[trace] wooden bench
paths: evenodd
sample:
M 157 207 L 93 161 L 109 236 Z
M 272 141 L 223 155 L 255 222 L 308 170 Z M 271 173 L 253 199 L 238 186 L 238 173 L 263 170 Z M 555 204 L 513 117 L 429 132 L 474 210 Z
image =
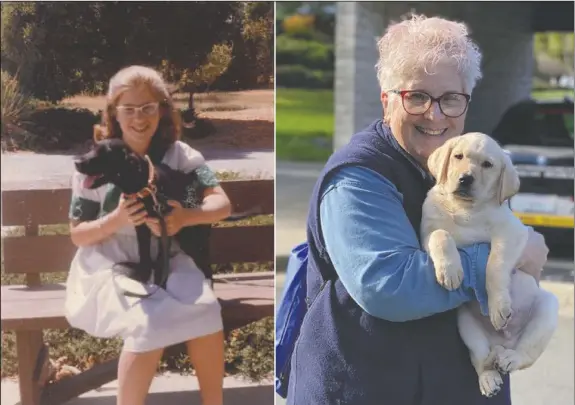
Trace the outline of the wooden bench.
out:
M 71 189 L 34 189 L 30 190 L 2 190 L 2 208 L 3 226 L 20 226 L 25 228 L 24 236 L 3 238 L 4 264 L 5 274 L 25 274 L 25 285 L 2 285 L 1 290 L 1 327 L 3 331 L 14 331 L 16 335 L 20 395 L 22 405 L 39 405 L 60 404 L 116 379 L 117 375 L 117 359 L 97 365 L 77 375 L 49 384 L 38 378 L 39 371 L 44 365 L 41 359 L 46 359 L 47 347 L 43 341 L 43 329 L 66 329 L 70 327 L 64 316 L 65 288 L 63 284 L 43 285 L 39 274 L 68 271 L 71 260 L 76 250 L 68 235 L 39 235 L 39 225 L 67 224 Z M 271 272 L 215 275 L 214 289 L 222 305 L 222 313 L 226 332 L 274 314 L 274 278 Z M 271 224 L 262 226 L 241 226 L 214 227 L 211 240 L 211 255 L 213 264 L 244 263 L 274 260 L 274 228 Z M 247 181 L 223 181 L 222 185 L 232 201 L 234 211 L 240 212 L 259 206 L 262 214 L 274 214 L 274 180 L 251 180 Z

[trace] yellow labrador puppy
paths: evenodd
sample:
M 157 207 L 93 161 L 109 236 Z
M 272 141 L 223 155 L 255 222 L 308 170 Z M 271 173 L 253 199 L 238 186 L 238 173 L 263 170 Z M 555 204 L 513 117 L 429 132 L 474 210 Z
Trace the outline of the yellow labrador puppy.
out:
M 430 190 L 424 203 L 421 227 L 421 240 L 434 265 L 438 283 L 450 290 L 458 288 L 462 282 L 463 272 L 457 247 L 481 242 L 492 243 L 486 271 L 486 287 L 488 296 L 489 318 L 482 316 L 477 300 L 470 302 L 458 308 L 458 324 L 460 335 L 470 351 L 470 356 L 479 378 L 479 384 L 482 394 L 489 397 L 497 393 L 502 383 L 501 373 L 507 373 L 531 366 L 545 349 L 556 327 L 558 319 L 558 302 L 555 296 L 539 288 L 533 277 L 520 271 L 513 272 L 527 240 L 528 230 L 511 211 L 506 200 L 519 191 L 519 177 L 510 159 L 493 139 L 481 133 L 468 133 L 448 141 L 430 156 L 428 162 L 429 170 L 436 180 L 436 185 Z

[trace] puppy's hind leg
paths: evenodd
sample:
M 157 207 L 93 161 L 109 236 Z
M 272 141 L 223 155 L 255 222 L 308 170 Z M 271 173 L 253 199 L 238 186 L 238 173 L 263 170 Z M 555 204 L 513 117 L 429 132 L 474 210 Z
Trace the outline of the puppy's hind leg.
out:
M 533 309 L 529 321 L 522 332 L 516 345 L 515 349 L 508 349 L 498 354 L 497 359 L 497 365 L 498 369 L 505 373 L 528 368 L 538 359 L 545 349 L 550 341 L 557 326 L 559 305 L 556 295 L 541 289 L 533 305 Z
M 511 274 L 519 259 L 527 240 L 527 232 L 524 226 L 519 222 L 519 227 L 515 227 L 511 226 L 498 231 L 498 233 L 492 237 L 491 244 L 491 251 L 488 258 L 486 269 L 486 287 L 488 298 L 489 313 L 492 324 L 496 330 L 503 330 L 507 325 L 512 315 L 512 304 L 510 290 Z
M 488 336 L 482 328 L 481 324 L 476 320 L 470 310 L 464 306 L 458 308 L 458 326 L 460 335 L 465 344 L 469 348 L 471 361 L 478 375 L 479 388 L 482 394 L 487 397 L 491 397 L 495 395 L 500 391 L 503 381 L 500 374 L 493 366 L 493 356 Z

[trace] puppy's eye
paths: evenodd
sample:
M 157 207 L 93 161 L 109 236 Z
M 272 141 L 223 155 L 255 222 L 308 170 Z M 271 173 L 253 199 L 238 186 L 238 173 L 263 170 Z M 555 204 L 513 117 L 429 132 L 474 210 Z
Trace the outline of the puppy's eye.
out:
M 493 167 L 493 164 L 492 163 L 488 161 L 484 161 L 481 166 L 484 168 L 489 168 Z
M 453 156 L 458 160 L 462 160 L 463 158 L 463 154 L 457 154 Z

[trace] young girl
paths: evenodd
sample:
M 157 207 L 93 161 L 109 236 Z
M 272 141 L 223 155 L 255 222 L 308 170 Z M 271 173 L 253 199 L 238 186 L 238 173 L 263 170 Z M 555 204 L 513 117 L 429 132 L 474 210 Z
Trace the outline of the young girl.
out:
M 70 210 L 70 227 L 71 237 L 78 250 L 72 262 L 67 282 L 66 317 L 71 325 L 97 337 L 120 336 L 124 341 L 118 369 L 118 405 L 143 405 L 164 347 L 186 341 L 189 356 L 197 372 L 203 405 L 222 405 L 224 365 L 223 329 L 220 305 L 210 285 L 192 259 L 175 247 L 170 262 L 170 272 L 166 290 L 160 289 L 150 297 L 143 299 L 126 297 L 117 289 L 111 268 L 114 264 L 123 261 L 138 262 L 139 258 L 135 226 L 145 223 L 156 236 L 161 235 L 158 222 L 147 217 L 142 204 L 126 198 L 113 186 L 107 185 L 92 190 L 82 187 L 84 176 L 77 172 L 73 176 L 73 192 Z M 166 219 L 169 236 L 177 233 L 182 227 L 217 222 L 230 214 L 230 203 L 211 170 L 207 167 L 201 154 L 179 140 L 180 119 L 163 79 L 155 70 L 140 66 L 131 66 L 119 71 L 110 81 L 102 127 L 97 127 L 94 136 L 96 141 L 106 138 L 121 137 L 133 151 L 141 155 L 149 155 L 153 161 L 161 161 L 174 169 L 186 172 L 196 171 L 202 183 L 207 186 L 202 205 L 196 208 L 183 208 L 175 202 L 173 212 Z M 156 255 L 156 243 L 152 243 L 152 258 Z

